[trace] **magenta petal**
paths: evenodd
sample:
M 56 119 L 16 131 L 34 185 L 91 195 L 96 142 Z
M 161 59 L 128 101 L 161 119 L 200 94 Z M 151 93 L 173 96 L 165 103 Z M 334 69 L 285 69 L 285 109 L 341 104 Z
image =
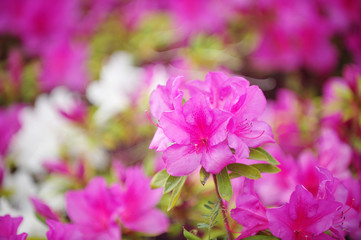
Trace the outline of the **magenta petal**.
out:
M 44 217 L 46 219 L 56 220 L 58 221 L 60 220 L 58 216 L 51 210 L 49 206 L 39 199 L 34 197 L 31 197 L 30 199 L 36 211 L 39 215 Z
M 124 221 L 122 222 L 126 228 L 128 228 L 132 230 L 149 234 L 160 234 L 166 232 L 169 226 L 169 221 L 167 217 L 164 213 L 157 209 L 153 209 L 144 213 L 137 218 L 132 221 Z
M 252 128 L 250 132 L 241 135 L 242 140 L 250 147 L 255 148 L 253 147 L 258 147 L 266 143 L 275 143 L 271 127 L 266 122 L 260 121 L 252 121 Z
M 246 143 L 242 141 L 242 139 L 238 136 L 235 134 L 229 133 L 228 136 L 228 141 L 229 147 L 233 148 L 235 151 L 235 156 L 240 159 L 244 159 L 249 157 L 249 153 L 250 151 Z
M 242 234 L 236 239 L 242 239 L 256 234 L 257 232 L 268 228 L 268 221 L 266 215 L 266 209 L 260 201 L 258 197 L 253 194 L 249 194 L 245 193 L 238 196 L 236 206 L 236 208 L 231 210 L 231 217 L 236 220 L 239 224 L 243 225 Z
M 241 114 L 246 118 L 248 118 L 248 120 L 252 120 L 258 118 L 264 111 L 265 110 L 267 101 L 261 89 L 260 90 L 258 86 L 253 85 L 248 88 L 246 98 L 244 102 L 242 107 L 238 110 L 237 114 Z
M 163 160 L 165 161 L 166 165 L 167 172 L 171 175 L 176 176 L 182 176 L 187 175 L 195 170 L 200 164 L 202 155 L 201 154 L 197 154 L 193 146 L 185 145 L 174 144 L 167 149 L 163 154 Z
M 174 142 L 178 143 L 179 144 L 186 144 L 190 142 L 190 136 L 188 127 L 185 122 L 184 116 L 183 116 L 182 112 L 181 112 L 177 110 L 174 110 L 170 112 L 164 112 L 161 117 L 159 121 L 159 125 L 163 130 L 165 135 Z
M 80 240 L 84 239 L 84 237 L 80 230 L 74 225 L 72 224 L 65 224 L 58 221 L 51 220 L 47 220 L 46 222 L 49 227 L 49 229 L 46 234 L 48 240 Z
M 214 113 L 214 118 L 212 123 L 210 127 L 211 127 L 212 134 L 208 140 L 210 145 L 215 145 L 220 143 L 226 139 L 227 135 L 227 126 L 232 114 L 222 111 L 218 111 L 220 110 L 216 109 L 212 112 Z
M 236 163 L 236 160 L 229 147 L 227 143 L 223 142 L 219 144 L 214 146 L 209 147 L 203 154 L 203 157 L 201 163 L 207 172 L 214 174 L 218 174 L 224 167 L 232 163 Z
M 158 85 L 158 87 L 151 94 L 149 102 L 150 102 L 150 106 L 152 115 L 158 119 L 160 119 L 162 113 L 168 111 L 174 110 L 175 108 L 174 106 L 181 104 L 182 102 L 183 93 L 180 91 L 178 89 L 182 81 L 183 77 L 184 76 L 178 76 L 174 78 L 170 78 L 167 82 L 167 85 L 165 86 Z
M 149 148 L 152 149 L 156 149 L 157 152 L 161 151 L 165 151 L 167 149 L 168 145 L 168 143 L 171 143 L 171 140 L 166 136 L 161 128 L 158 128 L 150 144 Z
M 283 239 L 296 239 L 296 235 L 303 238 L 314 236 L 316 237 L 329 229 L 337 212 L 337 210 L 343 205 L 335 201 L 323 200 L 318 200 L 314 199 L 313 195 L 302 186 L 298 185 L 295 190 L 291 195 L 290 202 L 279 208 L 275 208 L 267 210 L 267 215 L 269 222 L 269 228 L 273 235 Z
M 106 228 L 106 223 L 109 223 L 111 219 L 114 210 L 114 206 L 109 192 L 107 188 L 107 185 L 104 179 L 100 177 L 96 177 L 90 181 L 85 189 L 83 190 L 70 191 L 66 193 L 66 209 L 68 214 L 70 218 L 74 223 L 84 225 L 96 229 L 101 230 L 102 228 Z
M 269 209 L 267 211 L 267 216 L 269 223 L 269 228 L 271 232 L 273 235 L 282 239 L 296 240 L 296 237 L 291 226 L 292 223 L 289 222 L 293 221 L 289 218 L 288 211 L 288 207 L 289 209 L 288 203 L 287 203 L 281 207 Z
M 27 233 L 22 233 L 18 235 L 17 232 L 19 226 L 23 219 L 22 217 L 11 217 L 10 215 L 6 215 L 4 216 L 0 216 L 0 239 L 19 240 L 25 240 L 27 237 Z

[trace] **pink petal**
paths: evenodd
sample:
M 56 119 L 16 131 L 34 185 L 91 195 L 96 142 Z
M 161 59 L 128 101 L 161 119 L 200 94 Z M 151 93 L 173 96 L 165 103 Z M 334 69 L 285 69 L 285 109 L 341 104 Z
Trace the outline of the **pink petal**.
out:
M 165 161 L 166 165 L 167 172 L 171 175 L 176 176 L 182 176 L 187 175 L 194 171 L 200 164 L 202 155 L 201 154 L 197 154 L 193 146 L 174 144 L 167 149 L 163 154 L 163 160 Z
M 171 112 L 164 112 L 161 117 L 159 121 L 159 126 L 163 129 L 164 133 L 170 140 L 179 144 L 186 144 L 190 142 L 190 136 L 188 127 L 186 123 L 185 124 L 185 119 L 182 113 L 183 112 L 177 111 L 179 110 L 175 110 Z
M 223 142 L 219 144 L 208 148 L 203 154 L 201 164 L 205 169 L 208 172 L 213 174 L 217 174 L 226 166 L 237 161 L 230 149 L 227 143 Z
M 236 157 L 240 159 L 247 158 L 249 157 L 249 153 L 250 151 L 247 145 L 240 137 L 235 134 L 229 133 L 228 136 L 228 143 L 231 148 L 235 149 L 235 153 Z
M 240 136 L 243 141 L 250 147 L 258 147 L 266 143 L 273 143 L 275 142 L 272 131 L 271 127 L 265 122 L 261 121 L 252 121 L 252 127 L 251 132 L 243 134 Z
M 158 128 L 150 144 L 149 148 L 152 149 L 156 149 L 157 152 L 161 152 L 166 150 L 168 146 L 168 143 L 171 143 L 171 140 L 166 136 L 161 128 Z
M 135 219 L 132 221 L 124 221 L 122 222 L 126 228 L 128 228 L 132 230 L 149 234 L 160 234 L 166 232 L 169 226 L 169 221 L 167 217 L 164 213 L 157 209 L 152 209 L 140 215 L 139 218 Z

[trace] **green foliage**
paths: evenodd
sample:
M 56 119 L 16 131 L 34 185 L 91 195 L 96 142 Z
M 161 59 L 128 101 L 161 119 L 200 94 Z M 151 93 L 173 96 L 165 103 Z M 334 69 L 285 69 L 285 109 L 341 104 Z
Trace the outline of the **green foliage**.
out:
M 256 235 L 254 236 L 249 237 L 242 239 L 245 240 L 278 240 L 280 239 L 273 236 L 260 235 Z
M 267 164 L 253 164 L 249 166 L 256 168 L 259 172 L 266 173 L 277 173 L 281 171 L 281 169 L 273 165 Z
M 270 164 L 274 165 L 278 165 L 281 164 L 266 151 L 263 148 L 259 147 L 257 148 L 249 148 L 250 150 L 249 159 L 265 161 L 269 163 Z
M 183 176 L 178 178 L 181 180 L 179 180 L 173 189 L 168 206 L 168 208 L 167 210 L 169 211 L 174 207 L 178 200 L 182 189 L 185 182 L 187 178 L 187 176 Z M 170 177 L 172 177 L 171 175 Z
M 184 177 L 177 177 L 169 175 L 169 177 L 168 177 L 166 182 L 165 185 L 163 193 L 165 194 L 171 191 L 178 185 L 179 185 L 183 178 Z
M 217 223 L 217 217 L 221 209 L 221 199 L 217 199 L 219 200 L 215 203 L 214 203 L 210 201 L 209 200 L 207 204 L 204 204 L 204 207 L 209 210 L 209 213 L 201 216 L 206 219 L 204 223 L 198 223 L 197 226 L 198 228 L 207 229 L 208 233 L 208 239 L 212 239 L 210 238 L 211 234 L 211 230 Z
M 166 183 L 168 179 L 170 176 L 167 172 L 165 168 L 164 170 L 163 170 L 159 172 L 154 175 L 151 181 L 151 188 L 153 189 L 163 187 Z
M 233 194 L 232 184 L 231 183 L 230 178 L 228 174 L 227 167 L 225 167 L 220 173 L 216 175 L 217 182 L 218 188 L 219 193 L 221 197 L 227 201 L 231 201 L 230 200 Z
M 193 234 L 185 229 L 186 228 L 183 228 L 183 232 L 184 236 L 187 240 L 200 240 L 202 239 L 198 237 Z
M 257 168 L 250 165 L 243 164 L 239 163 L 234 163 L 227 166 L 228 170 L 231 171 L 231 175 L 230 173 L 231 178 L 234 178 L 244 176 L 250 179 L 257 179 L 261 178 L 261 176 L 260 172 Z

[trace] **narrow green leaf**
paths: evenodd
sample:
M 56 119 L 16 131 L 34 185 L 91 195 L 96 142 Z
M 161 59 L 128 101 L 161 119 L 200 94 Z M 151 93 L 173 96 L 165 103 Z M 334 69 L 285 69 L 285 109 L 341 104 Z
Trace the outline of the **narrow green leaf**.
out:
M 204 207 L 211 210 L 212 209 L 209 205 L 205 204 Z
M 257 168 L 260 172 L 269 173 L 277 173 L 281 171 L 281 169 L 273 165 L 267 164 L 253 164 L 249 166 L 251 166 Z
M 163 193 L 165 194 L 171 191 L 181 182 L 182 178 L 183 177 L 178 177 L 172 176 L 170 175 L 167 180 L 165 184 L 164 190 Z
M 199 228 L 207 228 L 208 229 L 209 228 L 209 224 L 205 223 L 198 223 L 197 226 Z
M 202 239 L 198 237 L 193 234 L 185 229 L 186 228 L 182 228 L 184 229 L 183 231 L 184 237 L 188 240 L 200 240 Z
M 225 167 L 220 173 L 216 175 L 217 182 L 218 184 L 218 190 L 221 197 L 227 201 L 231 201 L 230 200 L 233 194 L 232 184 L 231 183 L 230 178 L 228 174 L 227 167 Z
M 182 176 L 181 178 L 180 176 L 180 181 L 175 187 L 172 192 L 168 206 L 168 211 L 169 211 L 174 207 L 176 203 L 179 198 L 182 188 L 187 178 L 187 176 Z
M 258 147 L 259 148 L 249 148 L 250 152 L 249 157 L 249 159 L 258 160 L 266 161 L 267 162 L 273 165 L 277 165 L 281 164 L 266 151 L 262 148 Z
M 260 235 L 257 235 L 249 237 L 242 239 L 245 240 L 279 240 L 279 238 L 272 236 Z
M 261 178 L 261 175 L 258 169 L 249 165 L 238 163 L 234 163 L 227 166 L 227 167 L 232 173 L 231 172 L 231 177 L 237 177 L 244 176 L 250 179 L 257 179 Z
M 159 172 L 154 175 L 151 181 L 151 187 L 152 189 L 159 188 L 164 186 L 167 180 L 170 175 L 167 172 L 165 168 L 164 170 L 163 170 Z
M 210 173 L 206 172 L 204 168 L 202 167 L 200 171 L 200 181 L 202 185 L 206 185 L 205 184 L 207 181 L 210 175 Z

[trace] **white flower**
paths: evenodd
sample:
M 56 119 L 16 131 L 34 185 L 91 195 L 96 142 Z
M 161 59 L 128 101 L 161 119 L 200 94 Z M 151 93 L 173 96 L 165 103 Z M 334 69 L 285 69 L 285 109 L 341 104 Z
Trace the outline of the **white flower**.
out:
M 12 156 L 19 167 L 36 174 L 43 172 L 42 163 L 48 160 L 61 157 L 60 154 L 65 149 L 70 156 L 76 158 L 86 158 L 97 168 L 103 168 L 106 164 L 106 153 L 101 149 L 99 145 L 93 144 L 84 131 L 72 124 L 59 113 L 59 109 L 68 110 L 75 102 L 75 98 L 73 94 L 64 88 L 56 88 L 48 95 L 43 94 L 37 98 L 34 107 L 28 107 L 23 110 L 20 115 L 21 128 L 14 137 L 10 147 L 10 151 Z
M 95 117 L 96 122 L 101 125 L 105 123 L 110 118 L 116 114 L 121 112 L 130 105 L 132 96 L 138 89 L 143 77 L 144 73 L 142 69 L 134 66 L 132 57 L 130 54 L 123 52 L 116 52 L 111 56 L 109 60 L 102 68 L 100 75 L 100 80 L 90 84 L 87 89 L 87 97 L 91 103 L 99 107 Z

